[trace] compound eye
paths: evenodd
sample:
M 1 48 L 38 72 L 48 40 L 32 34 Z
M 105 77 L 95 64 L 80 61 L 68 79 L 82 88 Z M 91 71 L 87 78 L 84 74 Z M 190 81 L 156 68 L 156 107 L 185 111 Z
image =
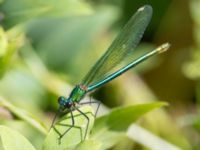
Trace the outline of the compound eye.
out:
M 66 105 L 67 108 L 70 108 L 72 106 L 72 102 L 67 102 Z
M 65 98 L 62 96 L 61 95 L 58 99 L 58 103 L 62 106 L 66 105 L 65 104 Z

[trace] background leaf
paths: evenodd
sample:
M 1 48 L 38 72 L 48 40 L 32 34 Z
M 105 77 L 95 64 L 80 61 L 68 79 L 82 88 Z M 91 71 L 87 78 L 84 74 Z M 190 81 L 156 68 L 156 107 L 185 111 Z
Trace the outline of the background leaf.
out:
M 44 125 L 41 121 L 38 120 L 40 119 L 36 119 L 36 117 L 28 112 L 22 109 L 18 108 L 10 103 L 4 99 L 0 97 L 0 105 L 3 106 L 9 110 L 14 114 L 31 125 L 32 126 L 34 127 L 42 133 L 45 134 L 47 133 L 47 130 Z
M 144 104 L 137 105 L 122 107 L 116 108 L 112 110 L 109 114 L 98 118 L 97 119 L 95 123 L 94 129 L 92 133 L 92 138 L 93 138 L 102 142 L 103 143 L 101 147 L 102 150 L 107 149 L 118 143 L 120 140 L 126 136 L 125 134 L 128 127 L 133 123 L 139 118 L 146 113 L 152 110 L 166 105 L 166 103 L 158 102 L 157 103 L 155 102 L 156 103 Z
M 15 25 L 26 21 L 40 16 L 63 16 L 75 14 L 80 14 L 87 13 L 85 14 L 91 13 L 91 9 L 89 5 L 79 0 L 62 0 L 58 2 L 53 0 L 49 1 L 45 0 L 46 1 L 34 0 L 6 0 L 1 3 L 0 8 L 1 12 L 5 15 L 5 18 L 3 23 L 6 28 L 9 28 Z M 12 4 L 14 3 L 15 5 Z
M 18 149 L 23 150 L 36 150 L 32 145 L 26 138 L 16 131 L 13 130 L 9 128 L 4 126 L 0 126 L 0 133 L 2 146 L 4 150 L 14 150 Z
M 91 148 L 93 150 L 100 150 L 101 144 L 103 143 L 101 143 L 96 140 L 88 140 L 84 141 L 84 142 L 77 145 L 74 149 L 75 150 L 87 150 Z
M 45 140 L 43 147 L 44 150 L 53 150 L 58 149 L 56 150 L 71 149 L 76 149 L 74 148 L 78 145 L 82 140 L 84 144 L 79 146 L 82 147 L 82 150 L 87 144 L 88 149 L 90 147 L 91 149 L 97 147 L 95 144 L 90 145 L 90 142 L 86 142 L 88 137 L 92 127 L 93 127 L 94 120 L 93 111 L 91 107 L 89 106 L 85 106 L 80 108 L 80 110 L 86 114 L 89 118 L 89 125 L 87 134 L 86 139 L 86 141 L 84 141 L 83 141 L 86 130 L 87 123 L 87 119 L 77 111 L 73 111 L 73 113 L 75 121 L 75 126 L 77 127 L 72 127 L 62 138 L 60 142 L 59 140 L 59 136 L 57 132 L 56 132 L 54 128 L 51 128 L 51 129 Z M 63 117 L 56 123 L 55 127 L 61 134 L 65 132 L 68 129 L 72 122 L 71 121 L 71 117 L 69 113 Z M 65 124 L 63 125 L 58 125 L 60 124 Z
M 135 125 L 131 125 L 130 128 L 129 128 L 127 133 L 129 138 L 131 138 L 136 141 L 148 148 L 150 149 L 157 150 L 161 150 L 159 149 L 166 150 L 180 150 L 182 149 L 170 143 L 155 135 L 142 128 L 139 126 Z
M 155 103 L 145 104 L 136 105 L 123 107 L 115 108 L 107 115 L 101 117 L 96 120 L 95 124 L 97 127 L 97 129 L 99 129 L 99 125 L 103 125 L 101 124 L 105 125 L 103 126 L 111 130 L 118 131 L 125 131 L 129 126 L 132 123 L 136 120 L 141 116 L 150 111 L 156 108 L 158 108 L 162 106 L 166 106 L 167 104 L 168 103 L 156 102 Z M 129 116 L 131 117 L 127 117 L 128 116 Z M 131 116 L 130 115 L 131 113 Z

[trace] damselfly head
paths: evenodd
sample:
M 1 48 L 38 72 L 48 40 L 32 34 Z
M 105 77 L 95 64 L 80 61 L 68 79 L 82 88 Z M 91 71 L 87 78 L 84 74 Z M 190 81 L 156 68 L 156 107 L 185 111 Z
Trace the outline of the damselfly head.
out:
M 58 99 L 59 107 L 60 105 L 60 110 L 64 110 L 68 108 L 72 108 L 71 107 L 73 104 L 71 100 L 69 99 L 64 98 L 66 97 L 60 96 Z
M 66 102 L 66 98 L 62 96 L 61 95 L 58 99 L 59 106 L 60 110 L 64 110 L 65 108 Z

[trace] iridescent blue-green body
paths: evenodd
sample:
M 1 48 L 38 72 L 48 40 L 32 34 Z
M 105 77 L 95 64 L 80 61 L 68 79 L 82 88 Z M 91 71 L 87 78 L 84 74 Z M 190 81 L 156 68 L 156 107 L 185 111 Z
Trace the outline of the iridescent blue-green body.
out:
M 131 18 L 119 34 L 112 43 L 108 49 L 100 59 L 96 63 L 91 69 L 88 73 L 83 80 L 81 84 L 77 85 L 72 91 L 68 98 L 62 96 L 58 98 L 59 106 L 59 112 L 67 110 L 71 113 L 72 119 L 72 124 L 74 125 L 73 115 L 71 111 L 75 109 L 85 116 L 87 119 L 87 116 L 76 107 L 76 104 L 80 102 L 88 92 L 94 91 L 96 89 L 105 84 L 124 73 L 138 64 L 155 55 L 163 52 L 167 50 L 170 46 L 168 43 L 164 44 L 157 48 L 135 59 L 133 53 L 135 49 L 140 41 L 147 26 L 148 25 L 152 15 L 152 6 L 146 5 L 137 10 L 137 11 Z M 61 135 L 62 137 L 69 129 Z
M 81 101 L 87 92 L 93 91 L 103 85 L 124 73 L 125 72 L 154 55 L 163 52 L 169 48 L 169 44 L 167 43 L 162 45 L 156 49 L 145 54 L 136 59 L 131 60 L 134 55 L 132 54 L 140 41 L 147 26 L 151 18 L 152 14 L 152 6 L 146 5 L 137 10 L 137 11 L 131 18 L 116 38 L 108 49 L 104 54 L 96 63 L 91 69 L 85 77 L 82 83 L 76 86 L 72 91 L 68 98 L 62 96 L 58 99 L 60 107 L 60 110 L 70 109 L 72 106 L 75 107 L 75 105 Z M 126 62 L 124 66 L 125 67 L 121 67 L 122 62 Z
M 170 45 L 167 42 L 156 49 L 140 57 L 122 68 L 112 74 L 109 75 L 104 78 L 106 79 L 100 80 L 100 81 L 90 85 L 91 86 L 79 85 L 75 86 L 75 88 L 74 88 L 69 96 L 69 98 L 67 99 L 61 96 L 58 100 L 60 105 L 60 109 L 63 110 L 61 109 L 71 108 L 71 106 L 75 106 L 75 104 L 80 102 L 82 100 L 86 93 L 94 90 L 112 80 L 115 78 L 116 78 L 122 74 L 138 64 L 144 61 L 150 57 L 156 54 L 162 53 L 168 49 Z
M 80 102 L 83 98 L 87 92 L 87 87 L 82 85 L 77 85 L 72 91 L 68 98 L 67 99 L 64 97 L 63 96 L 59 97 L 58 101 L 60 106 L 61 111 L 62 110 L 67 108 L 69 109 L 73 106 L 75 106 L 75 104 Z

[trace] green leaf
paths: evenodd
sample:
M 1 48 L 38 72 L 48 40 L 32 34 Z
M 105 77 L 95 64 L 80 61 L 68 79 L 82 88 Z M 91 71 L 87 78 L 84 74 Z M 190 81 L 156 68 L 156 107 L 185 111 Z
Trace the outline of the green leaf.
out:
M 195 129 L 199 132 L 200 132 L 200 118 L 198 114 L 198 117 L 195 118 L 192 124 Z
M 16 131 L 13 130 L 7 127 L 1 125 L 0 127 L 0 131 L 1 143 L 4 150 L 18 150 L 16 149 L 21 150 L 35 150 L 35 149 L 29 141 L 22 135 Z
M 140 117 L 146 113 L 156 108 L 163 107 L 161 106 L 166 106 L 167 104 L 163 102 L 157 102 L 153 103 L 147 104 L 142 104 L 130 106 L 115 108 L 107 115 L 101 117 L 96 120 L 95 124 L 98 128 L 98 124 L 101 124 L 102 127 L 102 124 L 108 128 L 108 129 L 118 131 L 124 131 L 134 122 Z
M 102 143 L 96 140 L 87 140 L 77 145 L 74 149 L 77 150 L 89 150 L 87 149 L 96 150 L 100 150 L 100 148 L 102 144 Z
M 12 63 L 14 57 L 14 56 L 19 48 L 21 47 L 24 41 L 24 38 L 23 33 L 20 27 L 17 27 L 12 29 L 7 32 L 4 31 L 3 28 L 0 28 L 0 77 L 2 77 L 11 65 L 12 64 L 12 65 L 15 63 Z
M 114 9 L 104 9 L 92 15 L 80 17 L 70 17 L 50 18 L 52 19 L 46 18 L 38 19 L 28 24 L 27 29 L 27 36 L 31 39 L 31 43 L 42 59 L 49 68 L 53 69 L 57 72 L 64 71 L 65 76 L 67 72 L 67 74 L 70 78 L 70 82 L 74 81 L 76 84 L 85 75 L 85 71 L 89 69 L 93 63 L 95 63 L 97 59 L 106 47 L 104 42 L 101 36 L 105 31 L 113 22 L 116 18 L 118 12 Z M 85 60 L 83 64 L 82 61 L 83 56 L 86 58 L 91 58 L 86 60 Z M 98 48 L 97 45 L 102 45 Z M 106 39 L 105 41 L 110 41 Z
M 94 142 L 90 141 L 87 141 L 90 131 L 93 126 L 94 122 L 94 117 L 92 108 L 89 106 L 83 106 L 85 107 L 81 107 L 80 110 L 89 117 L 89 123 L 88 130 L 86 134 L 86 141 L 83 141 L 85 134 L 87 125 L 87 121 L 86 117 L 81 114 L 77 111 L 73 111 L 73 114 L 75 123 L 75 127 L 72 127 L 61 139 L 60 141 L 59 137 L 60 137 L 56 130 L 61 134 L 62 134 L 69 128 L 72 123 L 72 119 L 69 113 L 60 119 L 56 124 L 50 131 L 45 140 L 43 147 L 44 150 L 61 150 L 65 149 L 69 150 L 76 149 L 76 146 L 81 147 L 79 148 L 84 149 L 84 147 L 87 147 L 91 149 L 96 149 L 97 146 L 94 144 L 90 144 Z M 77 145 L 80 144 L 79 146 Z
M 0 27 L 0 59 L 6 52 L 6 51 L 8 43 L 6 35 L 2 27 Z
M 62 16 L 78 14 L 87 14 L 92 12 L 91 7 L 86 3 L 82 1 L 78 0 L 62 0 L 58 1 L 52 0 L 54 1 L 28 0 L 5 0 L 0 6 L 0 8 L 1 12 L 6 16 L 3 20 L 3 25 L 7 28 L 9 28 L 19 23 L 35 18 L 39 16 Z
M 200 48 L 199 50 L 200 44 L 200 37 L 199 39 L 200 31 L 200 21 L 199 19 L 200 15 L 200 11 L 199 9 L 200 5 L 199 1 L 192 0 L 190 3 L 190 13 L 192 20 L 194 24 L 193 34 L 196 44 L 195 42 L 195 46 L 192 47 L 191 53 L 190 60 L 183 65 L 183 71 L 188 78 L 198 80 L 200 76 L 200 72 L 198 68 L 199 68 L 200 64 Z
M 104 150 L 108 149 L 112 147 L 121 141 L 125 138 L 127 138 L 125 133 L 123 132 L 118 132 L 109 130 L 108 131 L 105 127 L 104 130 L 102 130 L 97 133 L 97 132 L 92 135 L 92 139 L 98 140 L 98 141 L 102 143 L 100 149 L 100 150 Z
M 20 118 L 28 123 L 42 133 L 45 134 L 47 133 L 47 130 L 43 123 L 37 119 L 33 115 L 26 111 L 19 108 L 18 108 L 7 101 L 1 97 L 0 98 L 0 106 L 3 106 L 10 110 L 10 111 Z
M 131 126 L 128 131 L 127 133 L 129 138 L 130 138 L 134 141 L 136 141 L 136 142 L 141 144 L 142 145 L 143 145 L 149 149 L 158 150 L 160 149 L 165 150 L 180 150 L 182 149 L 177 146 L 163 139 L 157 135 L 156 135 L 145 129 L 139 126 L 135 125 L 131 125 Z
M 148 112 L 156 108 L 158 108 L 167 104 L 163 102 L 153 102 L 155 103 L 143 104 L 135 105 L 131 106 L 121 107 L 113 109 L 110 113 L 97 119 L 95 122 L 92 138 L 95 139 L 97 139 L 103 143 L 103 144 L 101 147 L 102 150 L 110 148 L 115 145 L 124 138 L 125 138 L 126 134 L 125 134 L 128 127 L 143 115 Z

